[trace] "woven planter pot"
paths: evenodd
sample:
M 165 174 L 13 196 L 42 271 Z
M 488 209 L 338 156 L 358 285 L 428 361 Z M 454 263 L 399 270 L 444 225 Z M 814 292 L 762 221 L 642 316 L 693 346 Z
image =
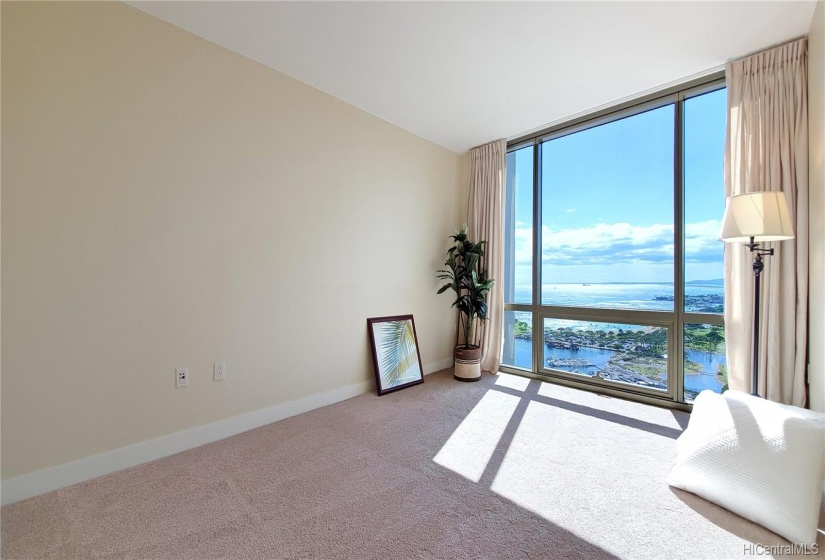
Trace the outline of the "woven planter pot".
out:
M 480 362 L 482 352 L 480 346 L 472 346 L 468 347 L 462 346 L 456 346 L 454 350 L 454 376 L 457 380 L 470 382 L 481 380 L 481 373 Z

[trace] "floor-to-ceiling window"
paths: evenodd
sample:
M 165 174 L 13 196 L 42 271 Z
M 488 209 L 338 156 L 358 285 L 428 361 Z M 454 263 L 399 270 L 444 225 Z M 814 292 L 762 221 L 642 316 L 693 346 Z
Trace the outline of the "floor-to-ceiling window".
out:
M 508 153 L 505 210 L 505 300 L 503 368 L 545 375 L 565 381 L 678 402 L 690 402 L 702 388 L 720 392 L 726 382 L 723 312 L 723 245 L 717 238 L 724 206 L 723 163 L 726 105 L 724 80 L 716 79 L 583 119 L 511 143 Z

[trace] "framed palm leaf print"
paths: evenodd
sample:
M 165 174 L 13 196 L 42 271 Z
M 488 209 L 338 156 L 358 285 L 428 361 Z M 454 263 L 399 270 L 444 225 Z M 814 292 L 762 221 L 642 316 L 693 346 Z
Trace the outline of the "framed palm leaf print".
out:
M 424 382 L 423 373 L 414 322 L 412 314 L 386 317 L 373 318 L 367 319 L 378 396 Z

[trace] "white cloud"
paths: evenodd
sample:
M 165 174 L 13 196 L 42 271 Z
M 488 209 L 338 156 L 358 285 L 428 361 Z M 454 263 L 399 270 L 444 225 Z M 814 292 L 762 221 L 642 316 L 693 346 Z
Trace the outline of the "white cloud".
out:
M 672 258 L 672 226 L 667 224 L 655 224 L 651 226 L 636 226 L 626 223 L 609 224 L 601 223 L 590 227 L 555 230 L 544 226 L 542 233 L 543 261 L 560 261 L 577 264 L 604 262 L 619 262 L 660 261 Z
M 612 224 L 600 223 L 588 227 L 561 229 L 553 229 L 546 226 L 542 228 L 543 262 L 558 265 L 606 264 L 625 263 L 664 263 L 672 261 L 674 255 L 673 228 L 672 224 L 655 224 L 647 226 L 636 226 L 621 222 Z M 718 240 L 719 220 L 702 221 L 685 225 L 685 257 L 688 262 L 712 262 L 721 260 L 721 245 Z M 528 224 L 520 223 L 516 226 L 515 237 L 516 263 L 530 263 L 532 258 L 532 229 Z
M 711 258 L 714 260 L 720 260 L 723 253 L 723 243 L 718 239 L 721 225 L 720 220 L 707 220 L 707 221 L 688 224 L 685 227 L 685 257 L 688 262 L 706 262 Z
M 532 261 L 532 254 L 533 250 L 532 245 L 532 227 L 529 225 L 522 222 L 518 222 L 516 227 L 515 234 L 515 262 L 521 264 L 530 264 Z

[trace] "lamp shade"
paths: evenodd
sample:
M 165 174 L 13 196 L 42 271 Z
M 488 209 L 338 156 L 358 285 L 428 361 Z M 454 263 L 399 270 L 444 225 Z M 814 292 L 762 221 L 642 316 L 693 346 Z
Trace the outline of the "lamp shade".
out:
M 785 240 L 794 238 L 793 227 L 791 221 L 785 192 L 754 192 L 727 197 L 720 237 L 723 242 L 750 242 L 751 238 L 756 242 Z

